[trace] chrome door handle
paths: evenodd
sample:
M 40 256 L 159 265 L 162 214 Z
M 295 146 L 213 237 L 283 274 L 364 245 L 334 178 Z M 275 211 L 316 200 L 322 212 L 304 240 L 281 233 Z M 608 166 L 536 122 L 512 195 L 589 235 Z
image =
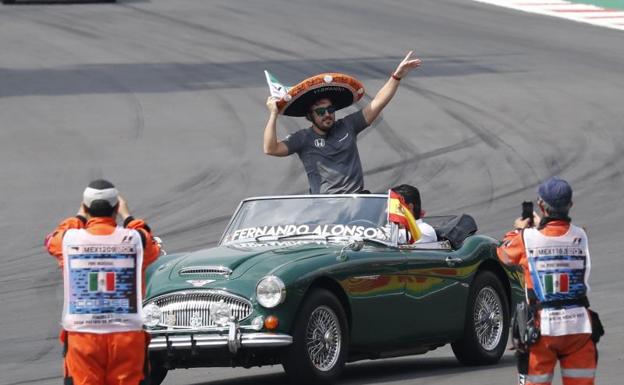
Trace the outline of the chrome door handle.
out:
M 447 264 L 453 266 L 451 265 L 457 264 L 462 262 L 464 261 L 460 258 L 455 258 L 448 256 L 450 257 L 446 257 L 445 261 Z

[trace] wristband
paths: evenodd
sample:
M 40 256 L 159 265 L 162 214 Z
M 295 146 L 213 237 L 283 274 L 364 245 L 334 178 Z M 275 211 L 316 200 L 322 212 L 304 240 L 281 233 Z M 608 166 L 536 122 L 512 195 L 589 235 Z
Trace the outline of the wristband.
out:
M 401 79 L 401 77 L 396 76 L 393 72 L 391 75 L 391 78 L 397 81 L 400 81 Z
M 129 223 L 135 219 L 133 216 L 130 215 L 124 219 L 123 225 L 124 229 L 125 227 L 126 229 L 129 224 Z

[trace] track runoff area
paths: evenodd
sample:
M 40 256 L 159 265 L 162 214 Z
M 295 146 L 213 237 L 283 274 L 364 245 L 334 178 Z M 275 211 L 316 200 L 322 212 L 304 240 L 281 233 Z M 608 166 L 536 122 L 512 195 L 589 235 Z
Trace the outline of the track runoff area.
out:
M 475 1 L 527 12 L 557 17 L 584 23 L 620 30 L 624 30 L 624 0 L 586 0 L 582 1 L 550 0 L 473 0 Z

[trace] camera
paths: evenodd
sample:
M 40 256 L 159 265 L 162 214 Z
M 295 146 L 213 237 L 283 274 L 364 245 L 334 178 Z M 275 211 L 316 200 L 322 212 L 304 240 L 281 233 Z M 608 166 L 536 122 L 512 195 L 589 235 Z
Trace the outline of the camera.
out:
M 522 204 L 522 219 L 530 219 L 529 222 L 529 227 L 533 227 L 534 223 L 533 222 L 533 202 L 529 201 L 524 201 Z
M 532 345 L 537 342 L 540 336 L 540 332 L 538 328 L 536 328 L 532 323 L 528 325 L 525 331 L 524 341 L 528 346 Z

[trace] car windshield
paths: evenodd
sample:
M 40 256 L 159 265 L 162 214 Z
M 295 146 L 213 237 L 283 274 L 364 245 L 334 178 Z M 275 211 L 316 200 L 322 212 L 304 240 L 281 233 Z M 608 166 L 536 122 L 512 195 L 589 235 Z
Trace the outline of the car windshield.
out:
M 234 215 L 220 242 L 222 244 L 249 242 L 261 242 L 281 240 L 324 239 L 346 239 L 354 237 L 365 238 L 387 239 L 387 195 L 322 195 L 320 196 L 296 196 L 248 199 L 244 201 Z

